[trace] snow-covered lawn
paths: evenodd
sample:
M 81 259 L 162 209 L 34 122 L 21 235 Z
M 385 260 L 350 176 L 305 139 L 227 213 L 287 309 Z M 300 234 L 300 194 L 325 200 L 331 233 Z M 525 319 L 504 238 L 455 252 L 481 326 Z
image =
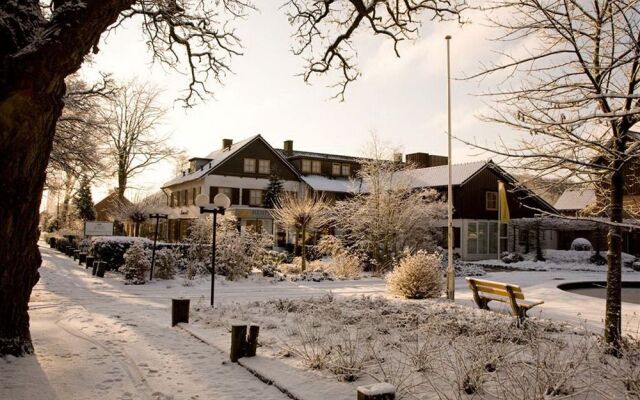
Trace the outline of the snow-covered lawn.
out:
M 456 278 L 456 306 L 443 302 L 406 302 L 389 298 L 381 278 L 326 281 L 278 281 L 255 277 L 234 282 L 216 280 L 216 303 L 222 316 L 220 321 L 208 309 L 210 278 L 199 278 L 185 286 L 183 279 L 150 282 L 144 285 L 125 285 L 120 274 L 108 273 L 104 279 L 95 277 L 71 259 L 54 250 L 41 248 L 44 263 L 40 270 L 41 278 L 31 295 L 30 312 L 36 355 L 32 357 L 0 360 L 0 399 L 140 399 L 205 399 L 282 399 L 287 397 L 274 387 L 264 384 L 243 368 L 227 363 L 229 336 L 225 328 L 232 318 L 261 321 L 264 346 L 258 350 L 261 356 L 243 361 L 248 367 L 269 372 L 273 378 L 297 386 L 297 391 L 307 393 L 305 400 L 354 398 L 354 385 L 374 381 L 385 369 L 367 369 L 355 383 L 339 382 L 328 366 L 320 371 L 294 368 L 304 357 L 283 343 L 296 346 L 297 340 L 318 330 L 341 329 L 326 336 L 327 340 L 337 340 L 347 334 L 362 338 L 373 331 L 378 339 L 369 341 L 378 354 L 399 355 L 397 348 L 381 346 L 386 343 L 412 343 L 412 324 L 418 322 L 421 331 L 433 336 L 451 337 L 451 323 L 460 330 L 460 348 L 472 351 L 479 338 L 501 333 L 512 324 L 512 318 L 498 313 L 477 311 L 474 307 L 463 276 Z M 556 271 L 490 272 L 485 278 L 522 285 L 526 296 L 543 299 L 545 303 L 530 314 L 560 321 L 568 320 L 580 327 L 585 319 L 590 330 L 601 331 L 604 301 L 558 290 L 555 286 L 561 282 L 605 279 L 602 272 Z M 192 299 L 193 323 L 183 327 L 192 331 L 170 327 L 170 298 L 184 297 Z M 624 303 L 623 309 L 626 333 L 638 332 L 640 306 Z M 473 330 L 488 326 L 489 334 L 476 335 Z M 625 272 L 624 279 L 640 279 L 640 274 Z M 393 327 L 388 335 L 378 331 L 387 326 Z M 279 352 L 288 351 L 295 357 L 283 357 Z M 306 324 L 315 319 L 322 323 L 318 326 Z M 265 321 L 258 319 L 263 309 Z M 541 326 L 556 326 L 545 321 Z
M 590 263 L 589 259 L 593 253 L 589 251 L 563 250 L 544 250 L 545 261 L 537 261 L 533 260 L 534 252 L 526 256 L 524 261 L 513 263 L 505 263 L 500 260 L 483 260 L 468 263 L 481 266 L 498 267 L 501 269 L 532 271 L 545 271 L 558 270 L 584 272 L 606 272 L 607 266 Z M 635 257 L 629 254 L 623 253 L 623 262 L 632 261 Z M 631 268 L 622 267 L 626 271 L 633 271 Z M 606 252 L 602 251 L 601 255 L 606 258 Z

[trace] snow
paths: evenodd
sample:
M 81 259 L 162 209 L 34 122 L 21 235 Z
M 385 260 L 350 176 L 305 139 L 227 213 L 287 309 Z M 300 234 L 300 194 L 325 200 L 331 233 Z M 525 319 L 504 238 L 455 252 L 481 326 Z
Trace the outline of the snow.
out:
M 581 210 L 590 205 L 596 200 L 595 190 L 591 189 L 586 189 L 582 190 L 565 190 L 556 202 L 554 206 L 559 211 Z
M 391 394 L 395 394 L 395 387 L 388 383 L 377 383 L 372 385 L 364 386 L 360 386 L 356 389 L 360 392 L 365 395 L 374 396 L 372 395 Z
M 301 176 L 301 179 L 312 188 L 317 191 L 347 193 L 354 193 L 359 191 L 358 185 L 353 181 L 345 179 L 332 179 L 327 177 L 316 175 Z
M 412 187 L 417 188 L 439 187 L 448 185 L 448 165 L 425 168 L 418 168 L 413 170 L 409 170 L 402 173 L 409 175 L 412 180 Z M 456 164 L 452 164 L 452 185 L 460 185 L 489 164 L 486 160 L 475 162 Z
M 534 252 L 525 256 L 525 261 L 507 264 L 500 260 L 485 260 L 469 262 L 471 264 L 482 266 L 496 267 L 509 270 L 540 271 L 552 271 L 556 270 L 571 271 L 581 271 L 606 272 L 608 265 L 598 265 L 590 263 L 589 259 L 593 253 L 592 251 L 562 250 L 556 250 L 548 249 L 543 251 L 546 261 L 533 261 Z M 623 263 L 632 262 L 635 257 L 629 254 L 623 253 Z M 623 267 L 624 271 L 633 271 L 629 268 Z M 606 256 L 606 252 L 601 252 L 604 258 Z
M 41 278 L 31 295 L 30 312 L 36 355 L 29 357 L 0 359 L 0 399 L 96 399 L 186 399 L 190 398 L 241 399 L 287 399 L 287 395 L 275 386 L 281 386 L 301 396 L 301 400 L 321 398 L 342 399 L 354 398 L 356 386 L 376 383 L 373 378 L 363 377 L 357 382 L 338 382 L 332 373 L 291 368 L 295 358 L 270 353 L 275 333 L 286 321 L 292 321 L 296 313 L 285 313 L 271 325 L 262 325 L 259 358 L 243 360 L 245 367 L 228 362 L 228 333 L 223 319 L 210 318 L 208 305 L 210 285 L 209 278 L 198 278 L 185 287 L 180 280 L 154 281 L 142 286 L 125 286 L 120 274 L 108 273 L 104 279 L 95 277 L 63 254 L 47 248 L 41 248 L 43 264 L 40 270 Z M 237 309 L 236 318 L 246 321 L 262 319 L 255 301 L 297 308 L 310 317 L 318 300 L 333 298 L 335 302 L 350 301 L 353 307 L 325 309 L 348 313 L 352 322 L 366 317 L 359 307 L 369 304 L 362 296 L 388 297 L 382 279 L 370 278 L 355 281 L 277 282 L 266 279 L 252 279 L 235 282 L 216 281 L 216 312 Z M 558 290 L 557 283 L 584 280 L 605 280 L 604 272 L 576 272 L 561 269 L 547 272 L 489 272 L 486 279 L 521 285 L 527 298 L 543 299 L 546 303 L 535 308 L 529 315 L 583 325 L 599 333 L 603 327 L 604 300 Z M 477 310 L 462 275 L 456 279 L 455 326 L 466 329 L 470 320 L 485 323 L 494 328 L 513 320 L 502 314 L 509 308 L 497 305 L 494 313 Z M 415 302 L 385 299 L 384 307 L 368 309 L 367 313 L 397 309 L 402 313 L 368 318 L 381 327 L 391 318 L 406 325 L 414 312 L 436 322 L 437 312 L 444 312 L 453 306 L 443 301 Z M 181 328 L 200 331 L 204 341 L 178 327 L 170 328 L 170 299 L 179 297 L 192 299 L 192 321 Z M 623 328 L 626 334 L 637 335 L 639 330 L 640 305 L 623 303 Z M 256 377 L 254 372 L 275 381 L 277 385 L 267 385 Z M 623 280 L 640 280 L 637 273 L 623 272 Z M 584 257 L 580 254 L 564 254 L 565 259 Z M 334 313 L 319 314 L 328 322 Z

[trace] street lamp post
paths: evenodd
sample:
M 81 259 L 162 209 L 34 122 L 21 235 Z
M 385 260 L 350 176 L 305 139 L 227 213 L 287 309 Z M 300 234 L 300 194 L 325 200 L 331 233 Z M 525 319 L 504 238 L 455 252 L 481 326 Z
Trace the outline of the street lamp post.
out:
M 200 213 L 213 213 L 212 244 L 211 269 L 212 276 L 211 283 L 211 295 L 210 304 L 213 308 L 214 303 L 215 289 L 214 289 L 216 266 L 215 268 L 216 248 L 216 232 L 217 214 L 224 215 L 226 210 L 231 204 L 229 197 L 222 193 L 218 193 L 213 200 L 213 208 L 206 208 L 209 204 L 209 200 L 208 196 L 204 194 L 200 194 L 196 197 L 195 202 L 200 209 Z
M 152 252 L 152 256 L 150 274 L 150 282 L 153 278 L 153 273 L 155 261 L 156 246 L 159 226 L 159 220 L 162 219 L 168 219 L 168 215 L 167 214 L 155 213 L 150 213 L 149 217 L 156 220 L 154 235 L 154 239 Z
M 452 135 L 451 112 L 451 94 L 450 59 L 450 45 L 451 35 L 447 35 L 445 38 L 447 46 L 447 103 L 448 125 L 448 193 L 447 197 L 448 219 L 448 227 L 447 231 L 448 241 L 448 254 L 447 277 L 447 298 L 453 301 L 455 298 L 455 270 L 453 264 L 453 243 L 454 239 L 453 228 L 453 202 L 452 179 L 452 154 L 451 141 Z

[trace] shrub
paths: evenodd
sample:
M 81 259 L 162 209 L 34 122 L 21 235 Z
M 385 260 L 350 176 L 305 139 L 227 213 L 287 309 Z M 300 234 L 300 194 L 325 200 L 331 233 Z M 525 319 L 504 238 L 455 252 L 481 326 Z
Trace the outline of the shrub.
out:
M 134 244 L 139 244 L 144 247 L 149 247 L 153 243 L 149 240 L 144 238 L 117 236 L 103 236 L 101 237 L 95 237 L 91 239 L 91 243 L 89 247 L 89 253 L 98 259 L 106 262 L 112 268 L 117 270 L 124 264 L 124 256 L 128 249 Z
M 157 250 L 156 254 L 155 267 L 156 267 L 155 276 L 159 279 L 173 279 L 179 266 L 181 256 L 179 251 L 174 249 L 168 248 Z
M 128 249 L 124 255 L 124 264 L 122 270 L 125 279 L 128 283 L 137 284 L 144 284 L 146 280 L 146 274 L 150 267 L 150 261 L 146 251 L 141 243 L 135 243 Z
M 345 252 L 334 255 L 330 261 L 328 267 L 326 270 L 337 277 L 342 278 L 359 278 L 362 271 L 360 259 L 356 256 L 349 253 Z
M 442 289 L 442 284 L 441 261 L 439 256 L 422 251 L 418 251 L 416 254 L 404 256 L 392 272 L 387 275 L 387 283 L 391 292 L 395 294 L 406 298 L 413 299 L 432 298 L 440 296 Z
M 501 256 L 501 261 L 502 261 L 507 264 L 519 262 L 524 261 L 524 260 L 523 256 L 518 253 L 503 252 Z
M 587 239 L 583 238 L 577 238 L 572 241 L 571 246 L 571 250 L 582 251 L 588 251 L 592 250 L 592 244 Z

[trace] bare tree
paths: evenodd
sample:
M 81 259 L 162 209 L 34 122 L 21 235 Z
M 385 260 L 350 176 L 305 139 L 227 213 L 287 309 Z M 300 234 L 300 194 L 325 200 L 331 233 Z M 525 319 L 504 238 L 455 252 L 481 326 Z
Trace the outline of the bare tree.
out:
M 389 269 L 396 258 L 404 250 L 435 250 L 438 229 L 436 225 L 446 219 L 446 207 L 436 190 L 417 188 L 413 175 L 414 166 L 391 161 L 385 155 L 386 151 L 374 137 L 371 152 L 363 163 L 353 184 L 355 194 L 347 199 L 336 202 L 331 211 L 332 220 L 343 234 L 346 242 L 351 243 L 371 260 L 375 270 L 382 271 Z
M 104 112 L 103 127 L 108 144 L 109 157 L 113 163 L 118 183 L 117 190 L 119 199 L 123 199 L 130 179 L 140 173 L 146 168 L 175 155 L 180 151 L 167 144 L 168 137 L 159 137 L 156 131 L 166 111 L 158 103 L 157 98 L 160 92 L 147 85 L 139 85 L 132 82 L 125 85 L 109 103 Z
M 525 132 L 520 142 L 513 145 L 503 144 L 502 150 L 486 149 L 509 157 L 515 165 L 537 177 L 553 176 L 578 185 L 595 184 L 602 211 L 609 217 L 607 286 L 605 338 L 615 353 L 621 348 L 621 268 L 623 197 L 629 183 L 625 181 L 625 173 L 631 165 L 638 162 L 640 142 L 630 129 L 640 120 L 639 86 L 640 82 L 640 20 L 639 5 L 636 1 L 582 0 L 547 1 L 527 0 L 496 0 L 487 6 L 490 20 L 502 32 L 500 39 L 507 48 L 495 64 L 487 65 L 477 77 L 485 77 L 497 73 L 508 75 L 504 84 L 486 94 L 495 100 L 494 112 L 484 118 Z
M 302 197 L 289 194 L 284 194 L 276 199 L 273 209 L 270 212 L 275 222 L 285 227 L 296 230 L 296 236 L 299 231 L 302 237 L 301 264 L 303 272 L 306 267 L 306 247 L 307 233 L 319 228 L 325 224 L 328 210 L 328 204 L 322 196 L 311 195 Z
M 63 99 L 66 90 L 65 79 L 79 69 L 90 52 L 97 53 L 101 35 L 106 31 L 118 26 L 126 19 L 138 19 L 142 24 L 142 31 L 156 60 L 178 70 L 185 69 L 189 78 L 188 87 L 182 98 L 186 105 L 192 105 L 196 100 L 209 94 L 211 82 L 220 81 L 230 69 L 231 57 L 241 54 L 241 46 L 233 22 L 245 16 L 253 7 L 250 2 L 242 0 L 209 1 L 109 0 L 13 0 L 0 2 L 0 144 L 0 192 L 0 258 L 0 354 L 23 354 L 32 350 L 27 309 L 30 293 L 39 278 L 38 270 L 41 260 L 37 247 L 38 210 L 55 133 L 55 127 L 64 106 Z M 427 0 L 415 1 L 381 0 L 366 4 L 360 0 L 315 2 L 308 0 L 295 0 L 295 10 L 290 13 L 290 21 L 299 28 L 296 34 L 299 41 L 298 54 L 307 55 L 311 74 L 322 74 L 335 67 L 348 72 L 353 68 L 344 51 L 348 51 L 349 40 L 359 26 L 370 26 L 374 32 L 400 39 L 416 31 L 418 12 L 432 10 L 435 16 L 455 15 L 461 8 L 450 1 Z M 318 63 L 314 63 L 311 50 L 326 46 Z M 327 41 L 327 29 L 335 28 L 342 32 L 332 40 Z

